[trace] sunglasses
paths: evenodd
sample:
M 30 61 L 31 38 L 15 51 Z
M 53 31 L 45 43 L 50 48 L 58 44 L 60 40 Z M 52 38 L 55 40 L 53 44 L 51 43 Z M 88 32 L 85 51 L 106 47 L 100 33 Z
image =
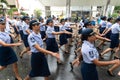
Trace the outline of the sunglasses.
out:
M 53 23 L 53 21 L 48 22 L 51 23 Z
M 88 35 L 92 36 L 96 34 L 97 33 L 93 32 Z
M 38 27 L 40 23 L 39 22 L 35 22 L 31 24 L 34 26 L 37 25 Z

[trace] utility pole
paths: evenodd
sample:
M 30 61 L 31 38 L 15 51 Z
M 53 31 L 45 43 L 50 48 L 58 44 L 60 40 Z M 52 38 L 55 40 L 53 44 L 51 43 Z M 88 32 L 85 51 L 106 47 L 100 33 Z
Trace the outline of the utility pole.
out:
M 106 16 L 106 13 L 108 9 L 109 3 L 110 5 L 111 0 L 107 0 L 106 7 L 105 6 L 105 11 L 104 15 Z
M 70 12 L 71 14 L 71 8 L 70 10 L 71 4 L 71 0 L 66 0 L 66 17 L 71 17 Z

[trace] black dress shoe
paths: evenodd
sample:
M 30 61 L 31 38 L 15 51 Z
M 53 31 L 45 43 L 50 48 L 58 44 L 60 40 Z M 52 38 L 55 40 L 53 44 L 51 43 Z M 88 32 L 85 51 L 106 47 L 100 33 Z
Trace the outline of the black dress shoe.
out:
M 100 54 L 99 53 L 99 58 L 102 59 L 104 59 L 104 57 Z
M 15 76 L 15 80 L 19 80 L 16 78 Z
M 69 54 L 69 52 L 67 51 L 63 52 L 66 54 Z
M 103 50 L 101 48 L 97 47 L 96 46 L 97 50 Z
M 108 70 L 107 69 L 107 74 L 108 72 L 109 76 L 115 77 L 115 74 L 114 74 Z
M 111 50 L 112 55 L 114 53 L 116 52 L 113 50 Z
M 73 66 L 71 61 L 70 64 L 71 70 L 69 71 L 73 71 Z
M 61 62 L 57 62 L 57 65 L 63 65 L 63 63 Z
M 77 56 L 77 52 L 75 51 L 74 50 L 75 56 Z
M 114 55 L 114 59 L 120 59 L 119 57 L 115 56 Z

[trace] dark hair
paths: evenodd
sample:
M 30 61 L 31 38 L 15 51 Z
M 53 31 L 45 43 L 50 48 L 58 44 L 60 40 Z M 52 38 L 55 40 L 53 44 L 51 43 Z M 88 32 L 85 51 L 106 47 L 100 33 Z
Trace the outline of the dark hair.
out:
M 106 20 L 108 18 L 106 16 L 102 16 L 101 19 L 102 20 Z
M 120 21 L 120 17 L 118 17 L 115 21 L 115 22 L 119 22 Z
M 39 19 L 39 21 L 40 23 L 43 19 L 41 16 Z
M 111 17 L 106 20 L 109 22 L 114 18 Z
M 0 24 L 5 24 L 5 19 L 4 18 L 0 18 Z
M 92 25 L 90 21 L 88 21 L 84 23 L 84 27 L 88 28 L 87 27 L 87 26 L 91 26 Z
M 22 20 L 24 21 L 31 18 L 27 17 L 29 16 L 24 16 Z
M 81 38 L 82 41 L 87 40 L 88 40 L 89 35 L 82 35 Z
M 68 19 L 69 18 L 65 18 L 65 23 Z
M 60 22 L 60 23 L 65 22 L 65 19 L 61 19 Z
M 50 17 L 49 19 L 47 19 L 46 24 L 47 26 L 50 22 L 54 22 L 53 21 Z

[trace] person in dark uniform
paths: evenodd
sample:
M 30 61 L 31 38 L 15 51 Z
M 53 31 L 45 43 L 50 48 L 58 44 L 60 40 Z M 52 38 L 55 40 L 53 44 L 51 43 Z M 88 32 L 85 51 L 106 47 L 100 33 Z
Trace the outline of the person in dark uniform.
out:
M 49 72 L 48 64 L 46 58 L 44 54 L 49 54 L 57 58 L 58 60 L 59 58 L 60 57 L 58 53 L 55 53 L 44 49 L 43 46 L 43 41 L 40 34 L 40 26 L 39 25 L 40 23 L 35 20 L 32 20 L 30 23 L 30 29 L 34 32 L 30 33 L 30 35 L 28 37 L 28 43 L 29 43 L 32 54 L 31 57 L 31 65 L 32 71 L 31 69 L 30 74 L 23 80 L 30 80 L 30 78 L 35 77 L 43 77 L 46 79 L 44 80 L 48 80 L 48 76 L 50 75 L 50 70 Z
M 82 36 L 81 38 L 83 42 L 81 49 L 82 56 L 83 60 L 81 64 L 81 68 L 82 80 L 100 80 L 98 79 L 98 75 L 97 71 L 96 66 L 102 66 L 113 65 L 112 67 L 107 70 L 107 72 L 110 76 L 114 76 L 113 72 L 112 71 L 118 67 L 120 66 L 120 60 L 116 59 L 118 60 L 106 61 L 99 61 L 99 54 L 97 50 L 94 45 L 94 41 L 96 40 L 95 34 L 92 29 L 88 28 L 82 31 Z
M 8 33 L 6 32 L 5 31 L 6 26 L 5 25 L 6 23 L 4 22 L 6 21 L 0 18 L 0 71 L 4 69 L 9 65 L 12 64 L 13 66 L 13 70 L 15 74 L 15 78 L 16 76 L 15 80 L 22 80 L 22 79 L 19 74 L 18 71 L 17 62 L 18 60 L 15 52 L 14 51 L 11 47 L 15 46 L 19 46 L 23 44 L 21 42 L 15 43 L 11 43 L 11 39 Z

